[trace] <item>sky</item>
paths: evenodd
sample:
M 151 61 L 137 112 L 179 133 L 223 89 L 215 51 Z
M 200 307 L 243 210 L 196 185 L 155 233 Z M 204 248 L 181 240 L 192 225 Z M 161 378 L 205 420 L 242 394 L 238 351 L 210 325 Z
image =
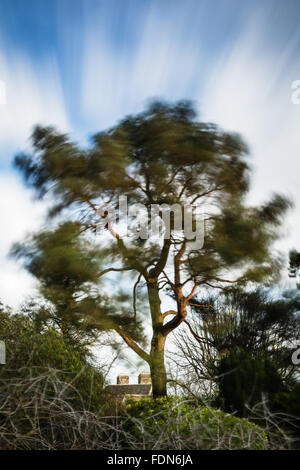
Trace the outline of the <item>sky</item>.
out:
M 11 244 L 42 225 L 46 208 L 44 203 L 35 201 L 31 192 L 26 188 L 12 166 L 13 157 L 21 150 L 30 151 L 30 134 L 34 124 L 53 125 L 61 131 L 68 132 L 76 142 L 87 145 L 92 134 L 114 124 L 125 115 L 142 111 L 150 99 L 157 98 L 173 101 L 180 99 L 193 99 L 201 120 L 215 122 L 225 129 L 240 132 L 249 145 L 252 180 L 249 202 L 258 203 L 268 198 L 276 191 L 285 194 L 293 200 L 294 206 L 283 227 L 284 239 L 278 247 L 287 255 L 290 248 L 300 248 L 300 187 L 298 183 L 300 166 L 300 105 L 292 102 L 292 82 L 300 79 L 300 0 L 0 0 L 0 300 L 16 308 L 29 296 L 35 292 L 36 282 L 18 264 L 7 257 Z

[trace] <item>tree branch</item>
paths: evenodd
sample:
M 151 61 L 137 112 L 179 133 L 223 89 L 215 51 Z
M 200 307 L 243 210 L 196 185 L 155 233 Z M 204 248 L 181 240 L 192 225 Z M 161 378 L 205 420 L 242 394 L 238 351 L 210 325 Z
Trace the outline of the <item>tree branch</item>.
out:
M 172 315 L 177 315 L 177 311 L 173 310 L 169 310 L 165 312 L 162 314 L 163 319 L 164 318 L 169 315 L 174 314 Z
M 217 186 L 213 188 L 211 188 L 211 189 L 204 192 L 195 196 L 196 197 L 192 200 L 191 204 L 195 203 L 197 199 L 201 198 L 202 197 L 206 196 L 214 192 L 218 191 L 222 189 L 222 187 Z
M 125 332 L 122 328 L 118 327 L 114 327 L 115 331 L 119 334 L 130 348 L 144 360 L 149 363 L 150 361 L 150 355 L 143 350 L 130 336 L 129 334 Z
M 149 272 L 149 277 L 152 278 L 157 278 L 161 273 L 164 269 L 166 265 L 168 257 L 171 244 L 171 240 L 169 239 L 165 239 L 164 242 L 159 259 L 156 265 Z
M 184 323 L 186 323 L 190 331 L 193 336 L 197 341 L 197 342 L 201 343 L 206 342 L 211 345 L 213 346 L 214 345 L 212 341 L 210 339 L 201 337 L 194 331 L 190 324 L 187 320 L 184 320 Z
M 190 293 L 185 299 L 185 303 L 187 303 L 193 296 L 199 284 L 197 283 L 195 283 Z
M 104 270 L 97 274 L 97 278 L 99 278 L 105 274 L 109 272 L 119 272 L 128 270 L 132 270 L 135 268 L 129 267 L 124 267 L 122 268 L 108 268 Z

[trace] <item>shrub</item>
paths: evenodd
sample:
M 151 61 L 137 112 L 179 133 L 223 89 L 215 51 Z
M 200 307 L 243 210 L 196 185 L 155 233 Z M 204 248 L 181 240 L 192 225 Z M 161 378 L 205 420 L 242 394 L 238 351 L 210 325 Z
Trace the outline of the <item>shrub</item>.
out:
M 275 405 L 277 409 L 286 413 L 294 417 L 300 418 L 300 382 L 295 383 L 291 390 L 279 393 L 275 399 Z
M 288 430 L 292 437 L 294 441 L 294 447 L 299 448 L 300 438 L 300 382 L 296 382 L 290 389 L 280 393 L 276 395 L 275 399 L 274 408 L 278 415 L 277 421 L 279 422 L 281 427 L 283 427 Z
M 85 349 L 80 344 L 76 345 L 67 342 L 61 334 L 54 329 L 44 329 L 40 331 L 36 329 L 36 324 L 23 314 L 12 315 L 8 312 L 0 311 L 0 339 L 5 340 L 6 348 L 6 364 L 0 366 L 0 380 L 2 384 L 19 380 L 41 376 L 50 375 L 65 383 L 70 383 L 78 393 L 69 396 L 71 406 L 80 407 L 84 404 L 84 408 L 96 411 L 102 402 L 103 392 L 103 378 L 101 371 L 92 366 L 88 359 Z M 47 394 L 55 393 L 54 389 L 50 387 Z
M 57 330 L 49 328 L 38 329 L 34 321 L 22 314 L 13 315 L 0 307 L 0 339 L 5 340 L 6 348 L 6 364 L 0 366 L 0 449 L 99 449 L 112 437 L 105 432 L 107 427 L 99 418 L 98 414 L 104 400 L 103 375 L 90 362 L 86 351 L 81 345 L 68 342 Z
M 243 418 L 239 418 L 210 407 L 200 406 L 195 402 L 189 400 L 183 401 L 175 397 L 167 397 L 158 399 L 128 400 L 126 409 L 129 417 L 124 421 L 123 426 L 129 446 L 133 448 L 134 444 L 149 449 L 251 449 L 264 449 L 268 447 L 267 437 L 263 429 Z
M 254 356 L 246 350 L 240 349 L 235 349 L 222 358 L 217 368 L 216 374 L 218 377 L 218 382 L 221 402 L 227 412 L 236 412 L 241 416 L 247 416 L 250 409 L 257 404 L 262 402 L 263 397 L 267 398 L 270 406 L 272 406 L 275 395 L 283 390 L 283 384 L 279 374 L 275 366 L 268 358 L 259 356 Z

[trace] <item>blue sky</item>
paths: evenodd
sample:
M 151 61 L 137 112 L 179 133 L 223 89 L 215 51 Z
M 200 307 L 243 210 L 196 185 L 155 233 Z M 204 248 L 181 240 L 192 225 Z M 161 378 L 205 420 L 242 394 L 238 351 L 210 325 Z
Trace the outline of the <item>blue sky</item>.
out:
M 280 246 L 286 253 L 293 246 L 299 249 L 300 217 L 299 163 L 300 145 L 300 107 L 291 103 L 291 82 L 300 78 L 300 0 L 24 0 L 0 0 L 0 79 L 6 86 L 6 104 L 0 104 L 0 298 L 14 306 L 34 291 L 34 281 L 12 261 L 5 258 L 11 243 L 23 237 L 26 232 L 36 229 L 42 223 L 45 206 L 41 203 L 34 203 L 11 166 L 14 154 L 21 149 L 28 149 L 31 129 L 37 123 L 54 125 L 72 135 L 74 139 L 86 145 L 89 135 L 113 124 L 126 114 L 141 111 L 149 99 L 156 97 L 172 100 L 187 98 L 194 100 L 201 119 L 216 122 L 225 128 L 241 132 L 250 146 L 253 182 L 248 202 L 260 202 L 277 190 L 288 195 L 295 201 L 295 208 L 284 225 L 287 236 Z
M 126 113 L 140 110 L 149 97 L 156 96 L 173 99 L 185 97 L 195 99 L 201 107 L 204 86 L 209 79 L 215 64 L 238 45 L 248 28 L 252 28 L 253 38 L 259 38 L 257 45 L 259 54 L 277 57 L 285 53 L 291 41 L 295 43 L 289 59 L 296 58 L 299 38 L 295 41 L 300 18 L 300 9 L 298 0 L 186 0 L 0 0 L 0 50 L 6 59 L 12 75 L 17 74 L 21 80 L 26 71 L 18 70 L 22 65 L 27 67 L 27 77 L 31 71 L 38 83 L 34 84 L 42 95 L 46 109 L 48 91 L 57 88 L 56 103 L 61 99 L 65 117 L 60 116 L 57 125 L 65 123 L 77 138 L 83 139 L 89 134 L 113 123 Z M 19 89 L 11 79 L 8 84 L 8 94 L 18 96 Z M 9 158 L 1 158 L 1 164 L 5 166 Z M 40 116 L 43 121 L 47 116 Z

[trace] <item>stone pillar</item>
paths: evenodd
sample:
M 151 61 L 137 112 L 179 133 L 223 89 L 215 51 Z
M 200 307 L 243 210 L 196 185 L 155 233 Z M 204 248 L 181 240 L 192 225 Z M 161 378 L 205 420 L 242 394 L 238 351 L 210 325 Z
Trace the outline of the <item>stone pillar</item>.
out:
M 139 375 L 138 378 L 138 384 L 151 384 L 151 376 L 149 372 L 142 371 Z
M 119 374 L 117 377 L 117 384 L 120 384 L 125 385 L 129 384 L 129 376 L 126 374 Z

